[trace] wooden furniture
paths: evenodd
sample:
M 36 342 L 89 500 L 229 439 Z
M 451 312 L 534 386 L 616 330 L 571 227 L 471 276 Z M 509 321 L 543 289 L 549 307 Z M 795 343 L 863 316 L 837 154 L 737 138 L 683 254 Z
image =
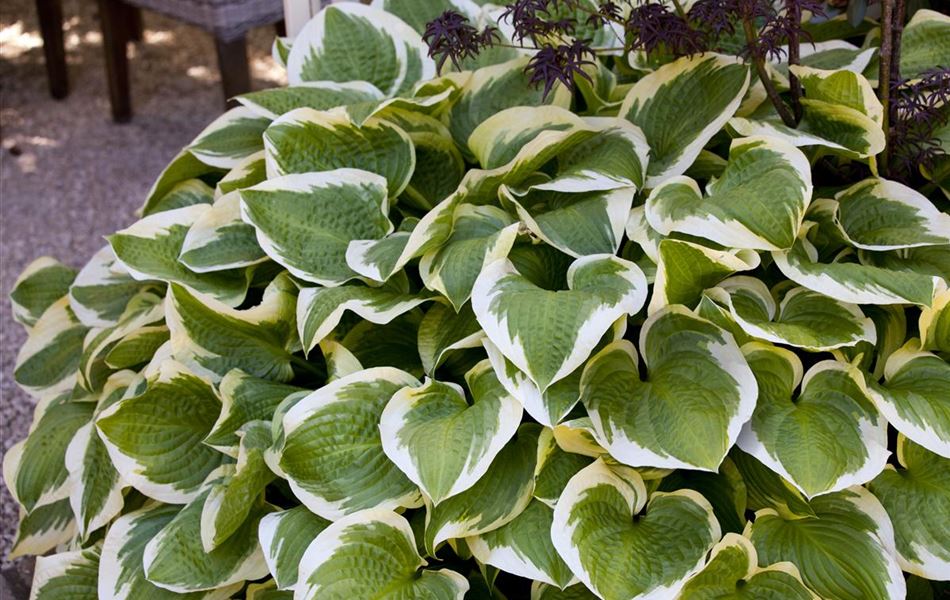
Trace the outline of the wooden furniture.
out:
M 234 96 L 251 90 L 247 57 L 246 32 L 256 26 L 279 23 L 283 17 L 282 0 L 98 0 L 111 108 L 113 119 L 118 122 L 128 121 L 132 115 L 130 95 L 127 44 L 135 38 L 133 11 L 145 8 L 199 27 L 211 33 L 214 37 L 225 102 Z

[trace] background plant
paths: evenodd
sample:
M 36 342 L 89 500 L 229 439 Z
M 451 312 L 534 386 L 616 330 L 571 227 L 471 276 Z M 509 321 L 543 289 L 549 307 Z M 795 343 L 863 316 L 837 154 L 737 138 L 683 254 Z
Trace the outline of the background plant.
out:
M 718 2 L 622 5 L 533 0 L 505 6 L 385 1 L 327 7 L 293 40 L 277 40 L 274 53 L 287 67 L 289 86 L 248 94 L 178 154 L 149 191 L 140 220 L 119 232 L 78 272 L 48 257 L 29 265 L 11 293 L 15 316 L 29 331 L 14 377 L 38 401 L 31 434 L 4 457 L 4 477 L 23 510 L 14 554 L 40 554 L 32 593 L 37 598 L 609 598 L 703 598 L 744 592 L 754 597 L 851 599 L 932 598 L 946 593 L 950 546 L 943 532 L 950 510 L 950 363 L 950 216 L 947 211 L 946 80 L 950 18 L 927 9 L 892 18 L 890 35 L 827 6 Z M 891 73 L 885 78 L 882 36 L 890 40 Z

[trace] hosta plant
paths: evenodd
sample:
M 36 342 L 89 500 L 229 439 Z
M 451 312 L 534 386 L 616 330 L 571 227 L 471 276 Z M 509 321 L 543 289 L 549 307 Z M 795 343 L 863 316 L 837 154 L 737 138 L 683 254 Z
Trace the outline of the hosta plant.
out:
M 722 28 L 716 53 L 647 37 L 651 9 L 565 0 L 480 7 L 466 0 L 382 1 L 328 6 L 292 40 L 278 40 L 274 54 L 286 67 L 289 86 L 246 94 L 181 152 L 153 184 L 137 221 L 118 233 L 78 272 L 48 257 L 30 264 L 11 291 L 15 317 L 30 333 L 16 363 L 15 381 L 37 400 L 30 435 L 5 454 L 3 477 L 22 510 L 13 556 L 37 553 L 33 598 L 370 599 L 702 599 L 715 598 L 873 600 L 940 597 L 950 576 L 950 244 L 946 155 L 939 145 L 919 172 L 886 172 L 880 159 L 894 133 L 887 120 L 926 111 L 931 134 L 947 141 L 945 96 L 933 90 L 935 68 L 950 66 L 950 18 L 926 9 L 907 16 L 900 56 L 902 103 L 892 116 L 880 100 L 878 29 L 806 11 L 788 23 L 795 2 L 761 17 L 786 19 L 780 41 L 807 34 L 815 44 L 751 55 Z M 568 63 L 552 41 L 569 29 L 592 49 Z M 786 123 L 773 98 L 799 113 Z M 723 12 L 755 9 L 725 2 Z

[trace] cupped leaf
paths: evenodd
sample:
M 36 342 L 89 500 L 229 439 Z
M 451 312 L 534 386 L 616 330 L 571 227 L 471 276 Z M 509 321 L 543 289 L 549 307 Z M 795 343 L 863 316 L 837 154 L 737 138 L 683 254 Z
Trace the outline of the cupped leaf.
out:
M 227 452 L 239 445 L 238 431 L 246 424 L 258 420 L 271 421 L 278 405 L 291 394 L 303 391 L 300 387 L 267 380 L 252 376 L 237 368 L 228 372 L 218 384 L 217 389 L 221 404 L 221 411 L 211 431 L 203 442 Z
M 305 352 L 309 352 L 329 335 L 338 324 L 346 311 L 351 311 L 361 318 L 376 324 L 385 324 L 425 302 L 433 298 L 427 294 L 415 294 L 410 292 L 405 278 L 399 279 L 395 278 L 380 287 L 373 287 L 357 284 L 349 284 L 336 287 L 325 287 L 303 288 L 298 298 L 297 309 L 297 324 L 301 341 Z
M 169 503 L 187 503 L 197 496 L 206 477 L 226 460 L 226 456 L 202 443 L 220 413 L 220 402 L 207 382 L 192 374 L 182 364 L 167 360 L 161 366 L 157 377 L 149 382 L 145 392 L 122 400 L 105 409 L 96 419 L 96 426 L 115 467 L 125 481 L 147 496 Z
M 343 110 L 317 111 L 307 108 L 300 108 L 286 113 L 272 123 L 264 133 L 265 156 L 268 176 L 272 178 L 282 175 L 322 172 L 342 168 L 349 168 L 365 170 L 385 178 L 390 195 L 395 197 L 407 186 L 415 167 L 415 153 L 412 141 L 408 134 L 400 128 L 387 121 L 373 118 L 357 126 Z
M 640 378 L 636 348 L 626 340 L 614 342 L 593 357 L 585 369 L 581 384 L 581 398 L 588 411 L 597 441 L 617 460 L 635 467 L 685 468 L 715 471 L 738 436 L 742 425 L 749 419 L 755 406 L 756 388 L 755 378 L 731 335 L 713 324 L 697 317 L 681 306 L 671 306 L 647 319 L 640 332 L 640 345 L 649 375 L 644 382 Z
M 848 260 L 852 256 L 845 251 L 832 262 L 820 262 L 817 250 L 804 234 L 815 227 L 811 222 L 806 222 L 801 235 L 789 250 L 773 252 L 771 257 L 783 275 L 802 286 L 840 301 L 855 304 L 913 304 L 929 306 L 937 292 L 946 289 L 946 282 L 936 275 L 927 273 L 892 269 L 874 265 L 865 265 Z
M 520 426 L 516 434 L 495 457 L 486 473 L 470 488 L 436 505 L 427 504 L 424 540 L 426 549 L 432 556 L 443 541 L 477 535 L 497 529 L 514 520 L 531 502 L 534 485 L 534 476 L 538 460 L 539 438 L 542 429 L 535 424 L 526 423 Z
M 822 598 L 830 600 L 883 600 L 905 598 L 905 581 L 894 555 L 894 532 L 885 510 L 871 493 L 858 486 L 811 500 L 816 518 L 783 518 L 770 509 L 759 510 L 748 535 L 755 547 L 760 565 L 789 561 L 797 567 L 805 584 Z
M 702 568 L 706 553 L 720 537 L 720 529 L 709 503 L 699 494 L 691 490 L 680 490 L 672 493 L 656 492 L 649 499 L 643 480 L 634 470 L 622 467 L 612 468 L 599 459 L 578 473 L 569 481 L 554 510 L 551 534 L 555 548 L 576 576 L 601 598 L 629 599 L 673 597 L 681 588 L 687 579 Z
M 236 191 L 227 193 L 214 202 L 211 208 L 197 217 L 187 231 L 181 246 L 179 260 L 184 266 L 196 273 L 204 273 L 230 270 L 253 265 L 262 262 L 268 258 L 257 242 L 254 227 L 242 220 L 240 196 Z
M 950 353 L 950 290 L 945 290 L 935 295 L 932 305 L 922 309 L 918 324 L 922 348 L 928 350 L 937 350 Z
M 279 467 L 286 475 L 292 490 L 302 503 L 319 516 L 332 520 L 368 508 L 391 508 L 418 505 L 418 489 L 386 456 L 383 450 L 379 426 L 380 415 L 390 398 L 402 387 L 420 385 L 414 376 L 391 367 L 365 369 L 334 381 L 298 401 L 283 417 L 284 440 L 279 450 Z
M 749 69 L 736 58 L 715 54 L 706 54 L 698 56 L 681 58 L 658 69 L 640 80 L 631 88 L 619 110 L 620 115 L 640 127 L 651 149 L 646 187 L 652 188 L 670 178 L 684 173 L 707 143 L 733 115 L 738 108 L 749 84 Z
M 224 174 L 225 169 L 220 169 L 204 163 L 185 148 L 174 158 L 162 172 L 153 184 L 140 211 L 144 217 L 171 208 L 177 208 L 174 202 L 167 202 L 166 198 L 177 185 L 188 180 L 211 176 L 219 176 Z
M 330 522 L 312 513 L 304 506 L 298 506 L 290 509 L 271 513 L 262 518 L 259 525 L 259 538 L 268 567 L 279 589 L 293 589 L 298 581 L 298 567 L 305 552 L 317 535 L 329 526 Z
M 542 392 L 580 366 L 615 320 L 625 315 L 634 315 L 643 305 L 646 298 L 646 280 L 641 270 L 633 263 L 609 255 L 592 255 L 575 260 L 567 272 L 568 290 L 554 291 L 542 289 L 520 274 L 509 260 L 499 260 L 486 267 L 475 282 L 472 298 L 474 312 L 488 337 L 512 363 L 527 374 Z
M 345 4 L 340 6 L 328 6 L 315 15 L 296 36 L 287 59 L 288 80 L 291 85 L 309 81 L 353 82 L 362 81 L 370 83 L 388 97 L 408 89 L 418 81 L 433 78 L 436 64 L 428 57 L 428 51 L 419 34 L 397 16 L 371 7 L 354 4 Z
M 701 237 L 730 248 L 744 248 L 758 250 L 779 250 L 791 248 L 796 239 L 812 194 L 811 170 L 807 159 L 800 150 L 777 138 L 759 136 L 732 140 L 728 165 L 721 177 L 707 184 L 705 198 L 694 180 L 685 176 L 668 178 L 651 192 L 646 205 L 646 218 L 654 229 L 665 235 L 675 232 Z
M 540 437 L 538 465 L 536 470 L 534 497 L 550 507 L 554 507 L 567 483 L 575 474 L 593 461 L 592 457 L 565 451 L 559 446 L 552 429 L 544 429 Z
M 37 558 L 30 596 L 30 600 L 83 600 L 96 597 L 101 545 L 95 545 L 85 549 L 64 552 Z
M 308 108 L 319 111 L 327 110 L 356 103 L 379 100 L 383 98 L 383 93 L 373 85 L 365 81 L 303 81 L 295 85 L 274 88 L 246 93 L 235 98 L 238 102 L 259 115 L 269 119 L 276 119 L 286 113 L 298 108 Z
M 137 328 L 124 336 L 112 346 L 104 358 L 106 365 L 113 369 L 126 369 L 147 363 L 154 355 L 159 348 L 168 341 L 170 336 L 168 328 L 164 325 L 156 325 Z
M 653 292 L 648 309 L 649 314 L 653 314 L 668 305 L 675 304 L 694 306 L 701 298 L 703 291 L 712 287 L 735 272 L 752 270 L 760 264 L 760 257 L 756 252 L 749 250 L 717 250 L 689 241 L 670 239 L 664 239 L 659 242 L 657 249 L 657 268 Z
M 386 454 L 428 497 L 435 505 L 472 487 L 487 471 L 492 462 L 511 437 L 515 435 L 522 416 L 522 407 L 518 400 L 509 395 L 498 379 L 488 361 L 484 359 L 465 375 L 470 401 L 464 389 L 454 384 L 430 380 L 421 387 L 406 387 L 395 393 L 382 412 L 379 425 L 383 448 Z
M 323 285 L 338 285 L 357 275 L 346 264 L 346 249 L 351 240 L 378 239 L 391 232 L 393 227 L 387 216 L 389 208 L 385 179 L 373 173 L 356 169 L 336 169 L 324 172 L 289 175 L 274 178 L 241 192 L 241 213 L 244 220 L 255 228 L 258 242 L 266 254 L 285 267 L 294 275 L 302 279 Z
M 273 510 L 263 502 L 257 502 L 248 517 L 225 543 L 209 552 L 202 547 L 201 524 L 203 507 L 209 498 L 210 490 L 206 490 L 185 506 L 146 543 L 142 557 L 142 567 L 148 581 L 168 590 L 181 593 L 214 589 L 261 578 L 268 573 L 261 548 L 256 535 L 259 522 L 263 516 Z
M 866 179 L 836 194 L 837 211 L 835 220 L 843 235 L 852 246 L 867 250 L 880 251 L 934 245 L 950 244 L 950 215 L 940 212 L 926 197 L 910 187 L 897 182 L 884 179 Z
M 715 288 L 706 292 L 707 296 L 718 301 L 729 309 L 732 319 L 751 337 L 775 343 L 804 348 L 811 351 L 826 351 L 845 346 L 852 346 L 863 341 L 873 344 L 877 338 L 874 322 L 863 314 L 859 306 L 842 302 L 802 287 L 795 287 L 788 289 L 777 306 L 772 294 L 761 280 L 751 277 L 740 276 L 728 279 Z
M 689 580 L 680 593 L 676 600 L 723 600 L 745 598 L 754 598 L 758 600 L 812 600 L 817 598 L 803 583 L 796 567 L 790 563 L 779 563 L 763 567 L 759 566 L 755 548 L 748 539 L 735 533 L 729 533 L 713 548 L 709 559 L 702 571 Z
M 451 234 L 445 243 L 423 255 L 419 265 L 420 274 L 427 288 L 437 291 L 448 299 L 457 312 L 469 300 L 476 279 L 486 265 L 496 260 L 505 258 L 515 242 L 519 226 L 507 212 L 496 207 L 460 204 L 455 209 Z
M 292 376 L 293 351 L 299 347 L 294 319 L 297 289 L 287 275 L 279 275 L 267 287 L 259 304 L 245 310 L 235 310 L 207 296 L 196 294 L 181 286 L 172 285 L 166 298 L 166 319 L 170 334 L 171 349 L 174 357 L 195 372 L 216 381 L 236 367 L 252 375 L 279 381 L 289 380 Z
M 450 306 L 440 303 L 433 303 L 426 313 L 419 327 L 418 342 L 419 354 L 426 374 L 431 377 L 452 351 L 479 347 L 484 336 L 469 303 L 465 305 L 457 312 Z
M 178 260 L 189 229 L 197 220 L 213 209 L 209 205 L 200 204 L 161 212 L 144 218 L 133 225 L 112 235 L 108 238 L 117 259 L 133 278 L 142 281 L 153 280 L 178 283 L 210 295 L 227 305 L 235 306 L 243 302 L 248 284 L 246 273 L 238 270 L 202 273 L 193 272 Z
M 899 435 L 897 442 L 898 466 L 890 465 L 867 486 L 885 508 L 894 526 L 898 562 L 904 571 L 932 580 L 945 580 L 950 568 L 950 542 L 941 533 L 950 514 L 950 460 L 933 453 L 909 440 L 905 435 Z
M 77 318 L 70 307 L 68 299 L 63 297 L 51 305 L 40 317 L 29 332 L 29 336 L 17 354 L 12 377 L 22 388 L 34 396 L 50 398 L 71 390 L 77 382 L 77 370 L 80 365 L 84 340 L 89 330 Z
M 914 442 L 945 458 L 950 458 L 950 364 L 933 353 L 922 350 L 918 339 L 911 339 L 901 348 L 889 356 L 884 370 L 885 380 L 882 384 L 872 383 L 869 387 L 869 392 L 879 410 L 894 427 Z
M 201 162 L 214 168 L 230 169 L 240 164 L 243 159 L 263 149 L 262 134 L 271 122 L 271 118 L 260 116 L 247 107 L 239 106 L 229 110 L 206 127 L 187 148 L 190 153 Z
M 88 327 L 106 327 L 116 324 L 119 318 L 124 311 L 128 301 L 144 286 L 129 275 L 128 271 L 118 262 L 111 246 L 106 245 L 92 257 L 88 263 L 80 270 L 69 290 L 69 305 L 79 320 Z
M 302 600 L 364 598 L 368 600 L 395 600 L 399 598 L 416 598 L 422 600 L 461 600 L 470 586 L 468 581 L 457 572 L 446 569 L 437 570 L 423 569 L 428 563 L 418 554 L 412 528 L 405 518 L 392 511 L 383 509 L 370 509 L 341 518 L 321 532 L 307 550 L 300 563 L 300 578 L 295 596 Z
M 738 471 L 746 488 L 747 509 L 754 511 L 767 508 L 786 518 L 814 517 L 815 514 L 804 495 L 784 478 L 767 467 L 754 457 L 744 452 L 737 447 L 733 447 L 728 456 Z
M 505 572 L 560 587 L 565 587 L 575 581 L 574 575 L 556 552 L 551 539 L 551 529 L 553 518 L 553 509 L 535 498 L 514 520 L 501 527 L 477 536 L 466 538 L 466 542 L 475 557 L 479 562 L 497 567 Z
M 854 366 L 830 360 L 816 363 L 804 375 L 800 359 L 790 351 L 759 343 L 750 343 L 742 348 L 758 383 L 759 395 L 755 411 L 738 440 L 738 446 L 787 479 L 809 498 L 869 481 L 883 469 L 888 457 L 886 425 L 869 398 L 863 375 Z
M 55 302 L 67 294 L 77 274 L 75 270 L 50 257 L 42 257 L 31 262 L 16 279 L 10 292 L 10 298 L 14 319 L 26 327 L 32 327 L 44 312 Z

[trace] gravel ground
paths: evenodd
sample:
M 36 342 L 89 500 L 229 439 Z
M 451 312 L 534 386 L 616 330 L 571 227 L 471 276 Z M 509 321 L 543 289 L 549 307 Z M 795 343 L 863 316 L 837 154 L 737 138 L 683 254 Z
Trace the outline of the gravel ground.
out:
M 48 254 L 78 268 L 104 243 L 102 237 L 135 221 L 134 213 L 155 177 L 174 154 L 223 109 L 213 45 L 206 33 L 151 13 L 145 13 L 145 39 L 130 50 L 134 113 L 130 124 L 118 125 L 111 123 L 95 3 L 88 0 L 64 0 L 71 96 L 58 102 L 48 95 L 34 5 L 31 0 L 4 0 L 0 9 L 0 115 L 2 146 L 0 153 L 0 325 L 0 443 L 4 452 L 27 433 L 34 402 L 13 383 L 12 373 L 16 355 L 26 336 L 22 328 L 13 321 L 6 297 L 18 273 L 35 258 Z M 0 599 L 25 599 L 31 577 L 32 559 L 6 560 L 16 526 L 18 508 L 4 485 L 0 485 Z M 279 84 L 281 74 L 269 56 L 274 29 L 267 27 L 251 32 L 249 53 L 257 89 Z

